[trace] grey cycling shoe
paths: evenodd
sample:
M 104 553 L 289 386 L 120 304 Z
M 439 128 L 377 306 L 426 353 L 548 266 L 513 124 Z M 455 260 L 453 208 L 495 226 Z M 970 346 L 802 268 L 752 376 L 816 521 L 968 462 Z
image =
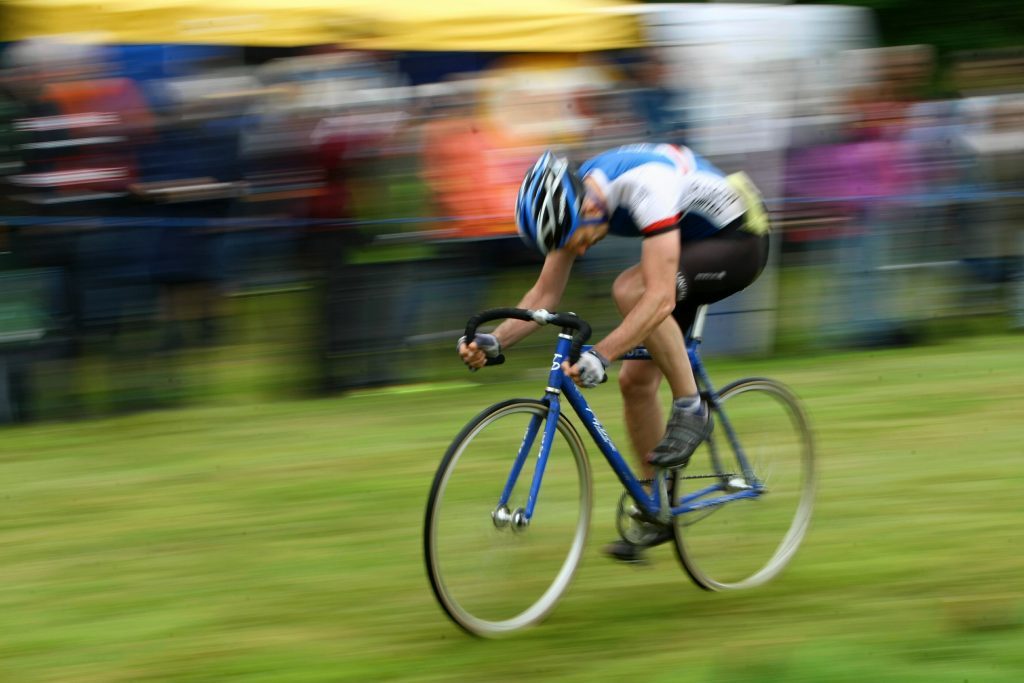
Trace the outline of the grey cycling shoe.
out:
M 645 554 L 646 549 L 665 543 L 673 539 L 674 533 L 672 527 L 664 527 L 658 534 L 644 544 L 637 544 L 623 539 L 619 539 L 607 545 L 602 549 L 605 555 L 620 562 L 638 564 L 646 563 L 647 560 Z
M 652 452 L 649 462 L 657 467 L 669 469 L 685 466 L 696 449 L 712 432 L 713 424 L 708 407 L 704 402 L 701 413 L 694 413 L 674 406 L 664 437 Z

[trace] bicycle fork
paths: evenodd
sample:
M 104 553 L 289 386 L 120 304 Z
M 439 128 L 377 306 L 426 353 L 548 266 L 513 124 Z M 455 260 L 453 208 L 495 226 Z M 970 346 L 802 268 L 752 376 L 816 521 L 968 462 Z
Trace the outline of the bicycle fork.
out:
M 538 495 L 557 427 L 560 412 L 557 400 L 551 400 L 548 405 L 547 416 L 534 415 L 531 419 L 496 507 L 492 512 L 492 519 L 496 528 L 510 528 L 514 531 L 522 531 L 528 528 L 535 509 Z M 531 483 L 526 505 L 510 511 L 508 504 L 526 461 L 530 453 L 542 422 L 545 426 L 537 456 L 537 461 Z
M 546 394 L 544 401 L 547 405 L 547 414 L 539 414 L 532 417 L 497 505 L 491 515 L 496 527 L 501 528 L 511 527 L 515 531 L 523 531 L 528 527 L 533 516 L 543 476 L 554 440 L 561 412 L 560 393 L 559 387 L 565 379 L 561 366 L 562 360 L 569 357 L 572 337 L 568 330 L 563 329 L 559 335 L 559 339 L 551 363 Z M 526 505 L 513 511 L 509 510 L 508 503 L 526 460 L 532 450 L 533 444 L 542 422 L 544 423 L 544 429 Z

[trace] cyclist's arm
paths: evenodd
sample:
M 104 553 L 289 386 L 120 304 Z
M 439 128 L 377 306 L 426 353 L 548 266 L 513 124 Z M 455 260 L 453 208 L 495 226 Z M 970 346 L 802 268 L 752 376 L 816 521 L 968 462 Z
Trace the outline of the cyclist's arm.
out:
M 671 314 L 676 304 L 676 278 L 679 266 L 680 246 L 678 230 L 669 230 L 644 239 L 642 249 L 640 266 L 644 284 L 644 291 L 636 304 L 625 317 L 621 324 L 595 346 L 596 350 L 608 359 L 616 359 L 643 341 Z
M 534 310 L 541 309 L 555 311 L 564 293 L 576 254 L 564 249 L 550 251 L 546 257 L 540 274 L 532 288 L 523 297 L 516 307 Z M 538 329 L 538 325 L 532 322 L 509 319 L 497 327 L 493 333 L 501 343 L 502 348 L 508 348 Z

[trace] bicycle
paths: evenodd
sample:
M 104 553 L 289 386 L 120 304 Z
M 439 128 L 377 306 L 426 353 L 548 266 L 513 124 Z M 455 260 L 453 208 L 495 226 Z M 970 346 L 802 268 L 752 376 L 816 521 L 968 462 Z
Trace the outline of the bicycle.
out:
M 496 637 L 536 624 L 548 616 L 565 593 L 579 565 L 587 541 L 593 496 L 590 466 L 580 434 L 561 409 L 565 398 L 625 488 L 616 511 L 617 528 L 624 538 L 640 544 L 672 524 L 676 554 L 690 578 L 703 589 L 717 591 L 756 587 L 775 577 L 793 557 L 809 526 L 815 493 L 814 444 L 807 417 L 793 391 L 774 380 L 756 377 L 737 380 L 716 392 L 699 354 L 707 309 L 702 306 L 687 338 L 687 354 L 717 428 L 684 468 L 657 471 L 652 481 L 639 480 L 578 388 L 560 369 L 563 358 L 575 363 L 591 333 L 590 325 L 576 315 L 514 308 L 488 309 L 467 321 L 466 339 L 472 339 L 481 323 L 509 318 L 561 326 L 543 399 L 518 398 L 497 403 L 478 414 L 457 435 L 441 461 L 429 493 L 424 526 L 424 553 L 431 587 L 442 608 L 459 627 L 476 636 Z M 630 360 L 651 359 L 642 345 L 622 357 Z M 723 434 L 733 457 L 727 458 L 720 447 Z M 501 356 L 487 361 L 491 366 L 505 361 Z M 745 433 L 748 443 L 740 444 L 739 432 Z

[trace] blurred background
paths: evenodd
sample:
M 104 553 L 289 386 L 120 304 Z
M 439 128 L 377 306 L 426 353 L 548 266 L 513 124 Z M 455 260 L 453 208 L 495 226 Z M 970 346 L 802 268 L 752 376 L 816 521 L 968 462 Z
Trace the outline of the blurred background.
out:
M 1020 551 L 1024 394 L 1024 4 L 1017 0 L 866 0 L 860 4 L 627 3 L 616 0 L 102 0 L 0 0 L 0 667 L 0 681 L 18 683 L 404 681 L 416 683 L 639 680 L 654 683 L 1015 683 L 1024 679 L 1024 556 Z M 687 144 L 728 172 L 744 169 L 761 188 L 776 225 L 770 265 L 752 288 L 712 308 L 703 348 L 716 383 L 753 375 L 776 377 L 798 392 L 814 425 L 821 478 L 812 529 L 786 574 L 758 591 L 706 594 L 687 583 L 667 546 L 652 550 L 652 566 L 625 568 L 598 556 L 615 531 L 621 484 L 591 448 L 596 500 L 586 560 L 565 600 L 543 626 L 503 643 L 472 641 L 447 621 L 429 589 L 423 564 L 422 511 L 439 460 L 460 426 L 491 402 L 540 392 L 554 336 L 538 333 L 516 348 L 505 366 L 470 375 L 453 349 L 468 316 L 485 307 L 514 305 L 536 276 L 541 260 L 516 237 L 512 206 L 519 180 L 539 151 L 550 146 L 579 160 L 610 146 L 640 141 Z M 619 320 L 608 293 L 615 274 L 638 259 L 639 241 L 608 237 L 577 264 L 564 303 L 606 334 Z M 625 433 L 614 380 L 587 400 L 622 447 Z
M 202 402 L 326 394 L 451 377 L 459 328 L 471 313 L 491 305 L 514 305 L 541 263 L 516 237 L 511 205 L 522 174 L 539 151 L 552 146 L 578 160 L 617 144 L 648 141 L 691 145 L 726 171 L 746 170 L 761 189 L 777 225 L 771 264 L 753 288 L 717 307 L 708 330 L 708 353 L 755 356 L 919 343 L 974 331 L 1024 328 L 1024 20 L 1020 3 L 991 1 L 971 8 L 913 0 L 852 5 L 631 4 L 601 0 L 526 0 L 498 7 L 490 3 L 336 2 L 119 2 L 91 5 L 64 0 L 15 0 L 0 7 L 0 423 L 93 416 Z M 578 264 L 569 304 L 606 332 L 616 321 L 608 292 L 613 276 L 638 258 L 639 242 L 608 238 Z

